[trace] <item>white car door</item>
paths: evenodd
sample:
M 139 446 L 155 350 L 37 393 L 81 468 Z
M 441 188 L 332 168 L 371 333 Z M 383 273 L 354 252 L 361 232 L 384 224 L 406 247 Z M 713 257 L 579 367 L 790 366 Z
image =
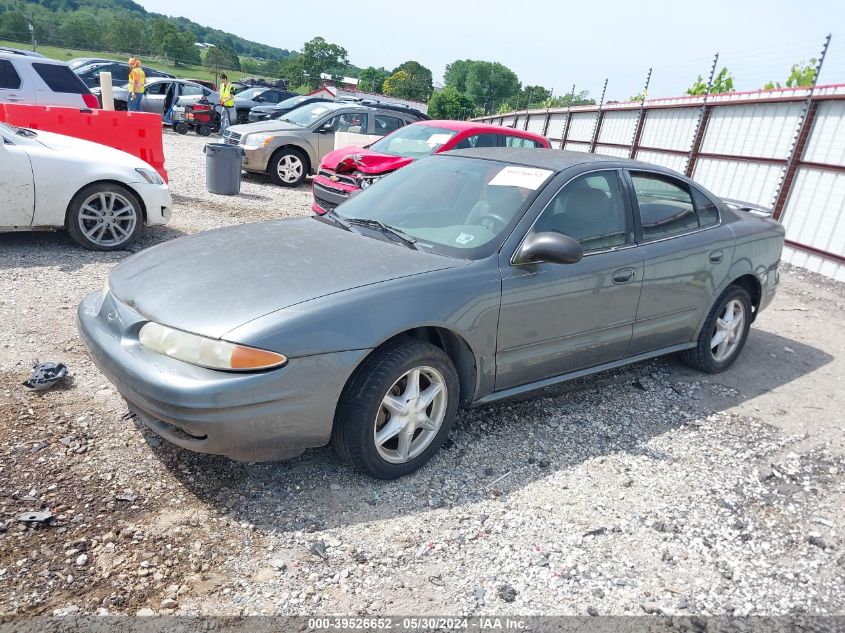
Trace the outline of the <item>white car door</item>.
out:
M 0 190 L 4 191 L 0 199 L 0 226 L 9 227 L 22 227 L 31 225 L 33 216 L 35 196 L 32 169 L 29 157 L 22 146 L 15 145 L 13 141 L 8 138 L 6 132 L 9 128 L 0 125 Z
M 13 59 L 0 57 L 0 103 L 34 103 L 34 90 L 32 81 L 24 81 L 22 74 L 25 75 L 25 71 L 31 72 L 31 68 L 25 64 L 20 68 L 17 67 Z

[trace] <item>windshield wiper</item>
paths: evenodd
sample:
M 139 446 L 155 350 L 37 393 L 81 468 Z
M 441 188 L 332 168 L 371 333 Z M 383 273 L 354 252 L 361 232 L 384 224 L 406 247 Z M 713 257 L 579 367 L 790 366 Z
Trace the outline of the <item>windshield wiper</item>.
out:
M 17 127 L 16 132 L 14 132 L 18 135 L 31 138 L 37 136 L 36 132 L 32 130 L 27 128 Z
M 345 220 L 338 214 L 333 210 L 327 210 L 323 215 L 317 217 L 326 217 L 332 220 L 337 224 L 343 228 L 348 231 L 352 231 L 350 224 Z
M 384 234 L 393 236 L 410 248 L 414 250 L 419 250 L 415 244 L 418 241 L 413 237 L 396 228 L 374 219 L 360 218 L 346 218 L 346 223 L 365 226 L 380 229 Z

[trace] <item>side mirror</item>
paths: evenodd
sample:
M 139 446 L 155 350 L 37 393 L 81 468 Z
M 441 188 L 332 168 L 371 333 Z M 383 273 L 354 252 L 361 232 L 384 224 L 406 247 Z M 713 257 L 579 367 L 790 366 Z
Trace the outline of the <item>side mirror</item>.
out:
M 514 260 L 515 264 L 520 265 L 543 262 L 559 264 L 569 264 L 576 263 L 583 258 L 583 249 L 580 243 L 569 236 L 555 232 L 541 232 L 530 234 L 524 241 Z
M 332 124 L 330 123 L 326 123 L 318 128 L 317 131 L 318 133 L 325 134 L 330 133 L 334 133 L 334 129 Z

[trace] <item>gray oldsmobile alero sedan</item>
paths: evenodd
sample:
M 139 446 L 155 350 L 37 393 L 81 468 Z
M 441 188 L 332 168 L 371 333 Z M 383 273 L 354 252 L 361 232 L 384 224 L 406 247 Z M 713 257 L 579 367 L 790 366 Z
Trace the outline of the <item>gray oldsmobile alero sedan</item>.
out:
M 378 478 L 395 478 L 421 467 L 443 443 L 460 407 L 481 405 L 564 380 L 667 353 L 679 352 L 686 362 L 709 373 L 727 369 L 741 352 L 752 320 L 773 300 L 785 230 L 774 221 L 730 208 L 689 179 L 655 165 L 581 153 L 519 149 L 475 149 L 432 156 L 401 169 L 324 216 L 241 225 L 185 237 L 140 252 L 113 269 L 106 288 L 85 298 L 78 311 L 79 332 L 95 361 L 151 430 L 181 447 L 248 460 L 280 459 L 331 441 L 350 464 Z

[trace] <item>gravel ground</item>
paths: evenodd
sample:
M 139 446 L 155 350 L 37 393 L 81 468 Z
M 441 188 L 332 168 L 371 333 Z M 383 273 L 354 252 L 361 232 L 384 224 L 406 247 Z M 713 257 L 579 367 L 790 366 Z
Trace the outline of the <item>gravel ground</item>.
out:
M 61 234 L 0 234 L 0 592 L 0 615 L 69 613 L 302 614 L 724 614 L 845 614 L 845 446 L 843 442 L 845 287 L 796 269 L 786 269 L 777 301 L 756 323 L 741 361 L 727 374 L 703 377 L 669 357 L 598 375 L 518 401 L 462 412 L 445 448 L 421 471 L 396 482 L 381 482 L 353 473 L 328 449 L 313 450 L 287 463 L 249 464 L 189 453 L 161 441 L 130 417 L 123 401 L 88 359 L 76 335 L 72 310 L 85 294 L 100 287 L 111 267 L 128 255 L 83 252 Z M 309 190 L 279 190 L 261 178 L 248 177 L 236 199 L 204 192 L 203 138 L 165 134 L 165 144 L 176 206 L 171 226 L 149 230 L 133 251 L 184 234 L 226 225 L 308 213 Z M 20 386 L 35 360 L 66 361 L 74 375 L 65 386 L 37 395 Z M 50 526 L 31 526 L 15 520 L 21 512 L 50 508 L 56 517 Z

